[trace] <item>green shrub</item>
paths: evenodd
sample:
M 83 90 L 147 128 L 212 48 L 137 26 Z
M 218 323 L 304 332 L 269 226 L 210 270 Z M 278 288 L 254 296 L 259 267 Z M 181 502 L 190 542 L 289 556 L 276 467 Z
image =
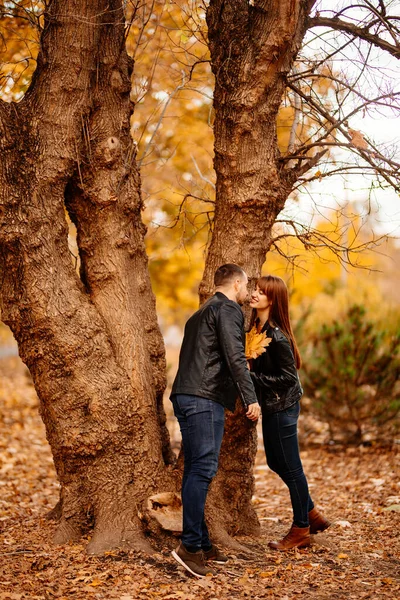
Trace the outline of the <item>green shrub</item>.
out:
M 341 320 L 335 320 L 331 325 L 323 325 L 319 331 L 309 339 L 303 351 L 303 370 L 302 381 L 305 393 L 311 400 L 313 406 L 322 418 L 328 422 L 333 438 L 339 431 L 346 441 L 361 442 L 367 434 L 388 435 L 389 428 L 393 431 L 399 430 L 400 398 L 400 330 L 393 333 L 379 329 L 373 321 L 367 319 L 365 307 L 359 305 L 352 305 Z

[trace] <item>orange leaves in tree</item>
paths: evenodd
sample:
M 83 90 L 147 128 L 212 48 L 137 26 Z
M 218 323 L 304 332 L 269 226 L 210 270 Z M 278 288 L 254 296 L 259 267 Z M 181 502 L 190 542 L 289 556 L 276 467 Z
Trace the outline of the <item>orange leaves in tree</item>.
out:
M 255 325 L 246 335 L 245 355 L 247 359 L 254 359 L 256 358 L 266 351 L 266 347 L 269 345 L 273 338 L 267 338 L 265 332 L 259 333 Z
M 368 149 L 368 144 L 364 137 L 364 135 L 360 131 L 349 128 L 348 131 L 351 137 L 351 143 L 357 148 L 364 149 Z

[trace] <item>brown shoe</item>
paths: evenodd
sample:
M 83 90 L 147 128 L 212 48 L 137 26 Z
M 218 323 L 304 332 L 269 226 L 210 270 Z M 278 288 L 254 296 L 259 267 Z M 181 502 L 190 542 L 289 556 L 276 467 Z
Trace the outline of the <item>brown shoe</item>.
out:
M 283 539 L 279 541 L 269 542 L 269 547 L 273 549 L 281 551 L 285 551 L 294 548 L 300 548 L 304 547 L 309 546 L 311 542 L 310 537 L 310 527 L 299 528 L 293 525 L 288 533 Z
M 219 564 L 224 564 L 228 562 L 229 558 L 221 552 L 221 551 L 217 546 L 213 544 L 210 550 L 206 551 L 203 551 L 205 559 L 208 560 L 213 561 Z
M 204 554 L 202 550 L 192 553 L 187 551 L 183 544 L 181 542 L 180 545 L 171 553 L 175 560 L 181 565 L 189 572 L 196 577 L 200 578 L 205 577 L 208 573 L 213 575 L 216 573 L 211 568 L 205 565 L 205 561 Z
M 315 508 L 314 508 L 308 513 L 310 529 L 310 534 L 315 534 L 319 532 L 325 531 L 332 523 L 327 519 Z

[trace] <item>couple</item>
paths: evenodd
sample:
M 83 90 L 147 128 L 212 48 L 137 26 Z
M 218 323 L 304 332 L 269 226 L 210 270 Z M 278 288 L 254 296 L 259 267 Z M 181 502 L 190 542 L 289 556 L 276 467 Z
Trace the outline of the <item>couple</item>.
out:
M 181 431 L 184 456 L 184 468 L 182 485 L 183 527 L 182 541 L 172 555 L 191 574 L 201 578 L 214 571 L 206 565 L 206 560 L 224 563 L 229 559 L 210 541 L 204 517 L 204 510 L 209 484 L 216 473 L 224 428 L 224 408 L 234 411 L 237 395 L 242 402 L 249 420 L 258 421 L 261 403 L 263 436 L 268 465 L 288 485 L 294 514 L 293 524 L 288 534 L 280 542 L 270 542 L 269 547 L 278 550 L 309 546 L 310 534 L 325 530 L 330 524 L 314 507 L 300 460 L 297 435 L 297 426 L 302 390 L 297 373 L 301 361 L 289 319 L 287 287 L 281 278 L 272 276 L 261 277 L 252 293 L 250 305 L 253 309 L 251 324 L 272 339 L 265 352 L 252 361 L 250 370 L 244 353 L 244 318 L 240 305 L 246 300 L 248 279 L 246 273 L 236 264 L 227 264 L 218 268 L 214 277 L 215 293 L 186 323 L 178 370 L 172 389 L 171 398 Z

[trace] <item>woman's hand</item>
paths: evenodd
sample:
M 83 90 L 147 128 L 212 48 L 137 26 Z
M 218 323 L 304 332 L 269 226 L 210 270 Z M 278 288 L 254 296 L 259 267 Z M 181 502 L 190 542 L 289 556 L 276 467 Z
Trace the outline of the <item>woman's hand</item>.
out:
M 249 405 L 248 405 L 246 413 L 247 418 L 251 420 L 252 421 L 257 421 L 260 415 L 260 407 L 258 403 L 259 402 L 257 402 Z

